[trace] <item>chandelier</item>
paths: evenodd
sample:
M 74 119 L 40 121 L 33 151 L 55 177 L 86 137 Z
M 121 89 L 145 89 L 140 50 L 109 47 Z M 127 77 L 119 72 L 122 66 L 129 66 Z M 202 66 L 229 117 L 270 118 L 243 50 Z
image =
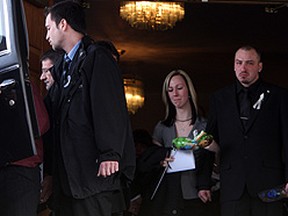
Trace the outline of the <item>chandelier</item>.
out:
M 143 106 L 144 104 L 144 94 L 143 85 L 142 81 L 131 76 L 125 76 L 125 74 L 123 79 L 124 81 L 124 86 L 125 96 L 129 113 L 135 114 L 137 110 Z
M 184 2 L 170 2 L 148 1 L 122 1 L 120 7 L 120 14 L 121 18 L 127 21 L 133 27 L 138 29 L 155 30 L 164 30 L 171 29 L 175 26 L 176 22 L 182 20 L 184 17 Z

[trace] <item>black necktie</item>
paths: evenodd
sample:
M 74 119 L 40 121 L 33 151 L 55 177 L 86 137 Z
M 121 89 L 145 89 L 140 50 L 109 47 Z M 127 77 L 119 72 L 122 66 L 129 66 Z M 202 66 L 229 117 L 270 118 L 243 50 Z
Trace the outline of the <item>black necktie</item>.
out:
M 64 85 L 65 88 L 65 85 L 69 82 L 68 78 L 69 80 L 68 76 L 69 72 L 68 74 L 70 63 L 71 63 L 71 59 L 67 56 L 65 56 L 63 64 L 62 80 L 62 84 Z
M 249 92 L 248 89 L 243 89 L 242 92 L 242 96 L 240 102 L 240 117 L 244 125 L 244 127 L 249 119 L 250 110 L 251 106 L 251 101 L 249 96 Z

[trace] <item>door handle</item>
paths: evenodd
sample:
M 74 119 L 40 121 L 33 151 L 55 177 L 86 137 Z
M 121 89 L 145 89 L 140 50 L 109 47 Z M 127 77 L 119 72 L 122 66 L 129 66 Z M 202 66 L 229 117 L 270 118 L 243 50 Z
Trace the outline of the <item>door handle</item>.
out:
M 2 91 L 9 88 L 13 88 L 15 86 L 16 82 L 14 79 L 7 79 L 1 82 L 3 83 L 0 83 L 0 90 Z
M 6 79 L 0 83 L 0 94 L 5 92 L 4 97 L 6 102 L 7 101 L 9 105 L 10 106 L 14 106 L 16 102 L 16 98 L 17 98 L 15 89 L 12 89 L 15 87 L 16 83 L 15 79 Z

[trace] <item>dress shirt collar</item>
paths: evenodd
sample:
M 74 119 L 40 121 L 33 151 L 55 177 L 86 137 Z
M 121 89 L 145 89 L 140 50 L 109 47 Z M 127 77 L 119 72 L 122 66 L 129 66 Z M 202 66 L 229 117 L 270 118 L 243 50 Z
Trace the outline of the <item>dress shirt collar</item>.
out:
M 72 61 L 80 45 L 81 41 L 80 39 L 74 46 L 69 53 L 64 55 L 64 57 L 65 59 L 67 55 L 71 61 Z
M 238 95 L 241 91 L 246 89 L 247 90 L 252 94 L 255 94 L 257 90 L 260 85 L 261 82 L 262 84 L 262 80 L 260 77 L 257 81 L 247 88 L 242 85 L 241 84 L 237 79 L 236 82 L 236 91 Z

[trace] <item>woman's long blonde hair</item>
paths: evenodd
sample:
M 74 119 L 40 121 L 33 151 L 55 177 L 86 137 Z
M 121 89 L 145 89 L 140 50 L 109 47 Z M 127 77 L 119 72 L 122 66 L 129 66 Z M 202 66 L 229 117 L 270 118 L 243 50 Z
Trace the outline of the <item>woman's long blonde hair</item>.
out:
M 188 92 L 189 100 L 191 106 L 192 116 L 191 124 L 193 124 L 195 121 L 197 117 L 198 113 L 197 99 L 197 95 L 193 84 L 191 79 L 188 74 L 184 71 L 180 69 L 176 69 L 176 70 L 171 71 L 166 77 L 163 84 L 162 91 L 162 99 L 165 105 L 166 109 L 166 113 L 165 117 L 162 122 L 164 124 L 167 126 L 171 126 L 174 123 L 176 114 L 176 110 L 169 97 L 168 92 L 169 84 L 173 76 L 179 75 L 183 78 L 188 88 Z

